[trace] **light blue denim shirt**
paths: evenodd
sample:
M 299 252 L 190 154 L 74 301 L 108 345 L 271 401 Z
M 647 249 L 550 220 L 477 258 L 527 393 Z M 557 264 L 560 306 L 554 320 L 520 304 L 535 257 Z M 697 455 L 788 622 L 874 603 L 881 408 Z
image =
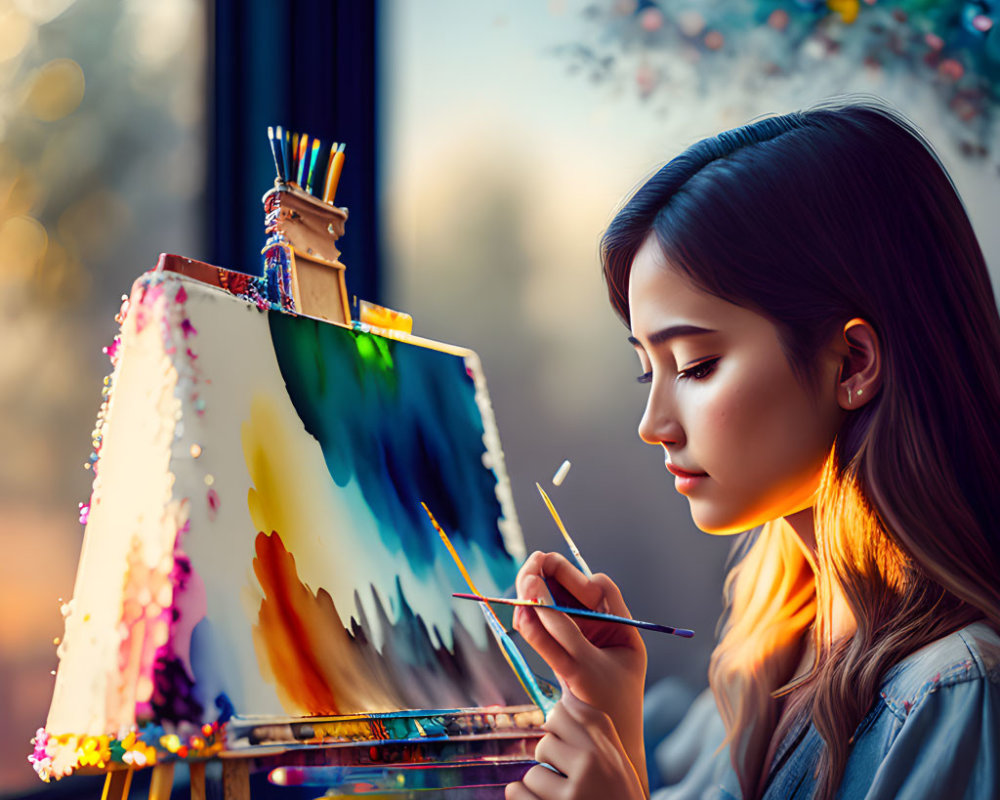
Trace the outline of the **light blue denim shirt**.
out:
M 1000 797 L 1000 635 L 981 621 L 968 626 L 917 651 L 892 668 L 883 680 L 880 696 L 858 727 L 837 796 L 842 800 L 887 800 L 891 798 L 943 798 L 947 800 L 986 800 Z M 653 793 L 654 800 L 738 800 L 741 796 L 738 782 L 729 762 L 728 749 L 716 750 L 725 733 L 710 696 L 700 696 L 683 722 L 656 748 L 655 762 L 668 786 Z M 815 770 L 822 743 L 813 725 L 791 732 L 779 750 L 764 800 L 805 800 L 814 794 Z

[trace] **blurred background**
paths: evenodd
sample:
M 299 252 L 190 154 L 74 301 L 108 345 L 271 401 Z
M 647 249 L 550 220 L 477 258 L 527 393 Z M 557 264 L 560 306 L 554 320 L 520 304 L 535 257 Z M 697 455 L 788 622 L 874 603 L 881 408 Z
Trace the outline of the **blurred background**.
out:
M 766 113 L 786 112 L 843 92 L 872 92 L 890 101 L 926 131 L 959 186 L 993 271 L 1000 262 L 998 139 L 994 129 L 1000 49 L 998 3 L 862 0 L 553 0 L 543 3 L 478 0 L 287 1 L 0 0 L 0 439 L 5 455 L 0 468 L 0 791 L 15 796 L 41 787 L 26 760 L 34 730 L 45 722 L 61 629 L 60 598 L 69 599 L 82 538 L 77 506 L 90 496 L 90 439 L 121 294 L 165 250 L 254 273 L 262 240 L 260 196 L 274 180 L 265 126 L 278 123 L 349 144 L 339 202 L 352 210 L 343 246 L 352 292 L 413 314 L 417 334 L 472 347 L 483 357 L 528 549 L 559 549 L 560 539 L 532 485 L 547 482 L 564 458 L 574 463 L 564 485 L 550 491 L 588 562 L 620 582 L 634 615 L 698 630 L 694 641 L 649 636 L 650 680 L 674 674 L 696 688 L 704 685 L 729 541 L 698 532 L 662 466 L 662 454 L 635 437 L 646 389 L 633 381 L 639 367 L 606 301 L 597 258 L 598 238 L 623 198 L 648 174 L 693 141 Z

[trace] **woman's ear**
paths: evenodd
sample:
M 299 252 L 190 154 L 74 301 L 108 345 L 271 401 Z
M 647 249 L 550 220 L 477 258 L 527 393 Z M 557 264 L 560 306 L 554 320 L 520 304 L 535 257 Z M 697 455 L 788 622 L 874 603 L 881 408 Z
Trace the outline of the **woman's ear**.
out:
M 864 319 L 854 317 L 845 324 L 841 335 L 842 339 L 838 348 L 842 355 L 840 375 L 838 379 L 838 403 L 844 410 L 853 410 L 861 407 L 871 400 L 881 386 L 882 373 L 881 348 L 879 338 L 872 325 Z

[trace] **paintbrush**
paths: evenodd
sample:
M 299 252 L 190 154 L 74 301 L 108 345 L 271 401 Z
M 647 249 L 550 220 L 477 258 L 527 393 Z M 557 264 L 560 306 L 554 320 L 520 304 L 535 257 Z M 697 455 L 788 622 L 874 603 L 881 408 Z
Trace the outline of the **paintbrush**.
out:
M 284 168 L 282 163 L 281 148 L 281 140 L 283 136 L 281 126 L 277 126 L 277 135 L 275 135 L 275 129 L 270 125 L 267 130 L 271 150 L 276 170 L 277 177 L 280 181 L 285 182 Z
M 308 158 L 309 138 L 308 134 L 303 133 L 300 137 L 299 142 L 299 152 L 297 158 L 297 182 L 300 187 L 304 189 Z
M 307 192 L 312 193 L 312 187 L 313 177 L 321 145 L 321 141 L 317 138 L 314 138 L 311 149 L 311 154 L 309 166 L 306 172 L 306 182 L 304 187 Z
M 298 171 L 299 145 L 299 134 L 293 131 L 291 141 L 291 169 L 289 175 L 289 182 L 295 182 Z
M 694 637 L 694 630 L 673 627 L 610 614 L 589 609 L 547 604 L 536 600 L 525 600 L 490 597 L 473 594 L 461 593 L 453 593 L 452 597 L 477 601 L 486 604 L 492 603 L 513 606 L 543 608 L 574 616 L 601 621 L 628 625 L 636 628 L 670 634 L 686 638 Z
M 630 625 L 638 628 L 672 634 L 688 638 L 695 636 L 693 630 L 676 628 L 655 623 L 644 622 L 591 609 L 581 606 L 548 605 L 536 601 L 514 600 L 507 600 L 488 598 L 492 602 L 509 605 L 528 606 L 537 606 L 542 605 L 570 615 L 592 619 Z M 594 577 L 592 572 L 569 533 L 553 503 L 540 484 L 536 481 L 536 486 L 546 506 L 567 544 L 581 571 L 588 577 Z M 557 477 L 565 478 L 569 463 L 567 460 L 557 473 Z M 553 589 L 543 575 L 543 580 L 550 593 L 555 597 Z M 562 593 L 572 597 L 564 589 Z
M 434 791 L 439 792 L 449 789 L 499 787 L 522 778 L 527 771 L 539 763 L 528 759 L 486 757 L 472 761 L 445 763 L 412 763 L 330 766 L 290 766 L 274 768 L 268 777 L 270 783 L 279 786 L 307 786 L 328 787 L 327 796 L 368 794 L 373 791 L 391 794 Z
M 542 710 L 546 718 L 554 706 L 556 701 L 551 697 L 546 695 L 527 663 L 489 603 L 484 601 L 479 604 L 483 615 L 510 667 L 532 701 Z M 476 597 L 484 597 L 476 587 L 470 574 L 446 533 L 437 521 L 426 504 L 420 503 L 467 584 Z
M 324 185 L 323 200 L 328 203 L 333 204 L 344 163 L 346 143 L 341 143 L 336 149 L 331 151 L 326 177 Z
M 547 494 L 537 481 L 536 486 L 558 528 L 563 536 L 573 556 L 581 570 L 588 578 L 593 577 L 593 574 L 566 528 L 554 505 Z

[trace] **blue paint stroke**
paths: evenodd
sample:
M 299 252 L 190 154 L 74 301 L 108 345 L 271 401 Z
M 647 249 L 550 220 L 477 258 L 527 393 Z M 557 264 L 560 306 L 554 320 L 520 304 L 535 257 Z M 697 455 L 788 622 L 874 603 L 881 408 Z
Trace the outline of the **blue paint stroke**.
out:
M 355 480 L 387 548 L 403 552 L 417 577 L 427 579 L 442 552 L 436 536 L 423 518 L 420 501 L 425 500 L 457 542 L 479 545 L 496 586 L 505 587 L 512 583 L 518 567 L 505 547 L 497 524 L 503 514 L 495 493 L 497 475 L 482 464 L 484 426 L 475 399 L 475 386 L 462 357 L 301 317 L 271 313 L 268 317 L 276 358 L 290 398 L 306 429 L 320 444 L 330 476 L 341 487 Z

